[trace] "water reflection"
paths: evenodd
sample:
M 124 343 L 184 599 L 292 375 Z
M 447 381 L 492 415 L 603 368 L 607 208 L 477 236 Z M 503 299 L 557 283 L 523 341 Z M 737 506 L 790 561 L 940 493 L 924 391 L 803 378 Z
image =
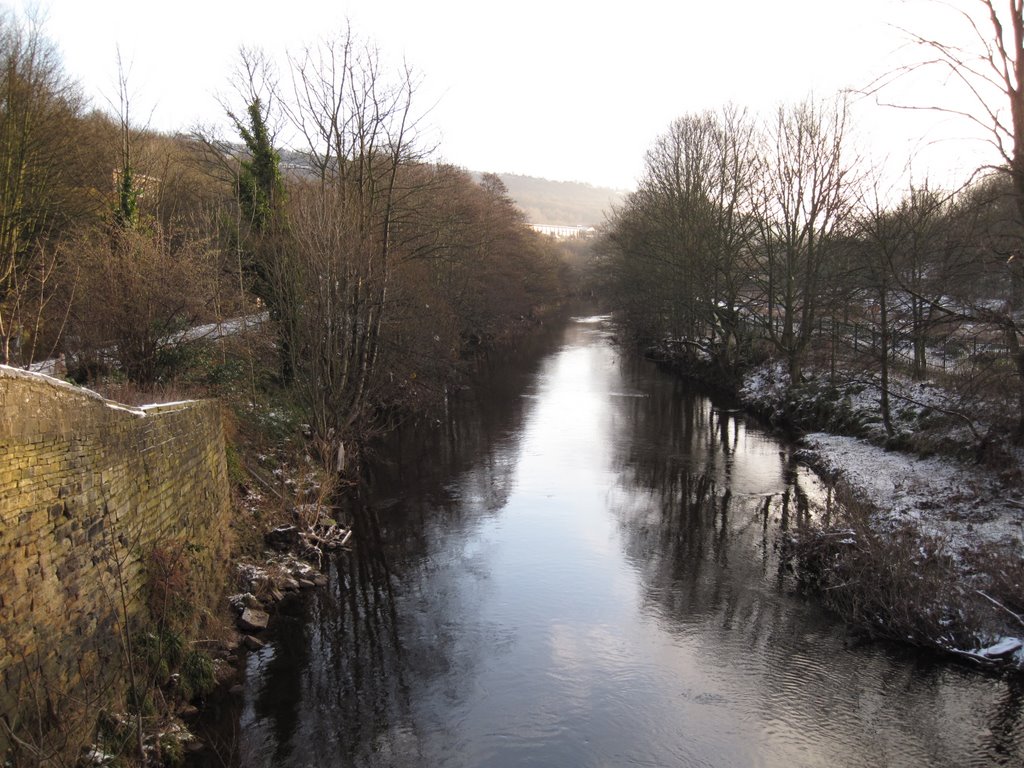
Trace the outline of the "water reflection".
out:
M 759 583 L 773 576 L 773 587 L 785 589 L 789 571 L 777 554 L 780 535 L 810 523 L 812 517 L 828 517 L 832 512 L 832 493 L 794 459 L 790 449 L 749 426 L 742 414 L 685 388 L 680 381 L 663 375 L 642 360 L 628 360 L 623 374 L 627 381 L 647 392 L 645 399 L 617 403 L 620 421 L 628 426 L 615 442 L 617 479 L 609 508 L 618 518 L 623 530 L 626 555 L 644 575 L 649 598 L 674 606 L 672 614 L 703 616 L 700 605 L 691 605 L 696 591 L 712 585 L 703 602 L 718 606 L 727 586 L 739 593 L 756 596 Z M 677 604 L 686 600 L 689 611 Z
M 780 534 L 830 510 L 830 494 L 793 461 L 789 448 L 767 436 L 725 404 L 715 404 L 645 363 L 619 354 L 602 322 L 575 322 L 506 369 L 497 364 L 486 396 L 462 400 L 436 429 L 408 431 L 385 449 L 366 496 L 352 501 L 358 547 L 333 565 L 330 588 L 293 606 L 294 614 L 278 622 L 271 645 L 249 659 L 246 690 L 237 720 L 237 744 L 228 763 L 255 766 L 955 765 L 1019 764 L 1024 753 L 1020 686 L 918 661 L 911 655 L 880 647 L 847 647 L 842 629 L 795 593 L 777 547 Z

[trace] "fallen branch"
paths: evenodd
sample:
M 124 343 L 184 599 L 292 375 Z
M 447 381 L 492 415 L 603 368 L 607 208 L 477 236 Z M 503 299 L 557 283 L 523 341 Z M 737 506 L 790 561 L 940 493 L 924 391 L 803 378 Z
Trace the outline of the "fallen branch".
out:
M 246 468 L 251 477 L 261 484 L 264 488 L 275 495 L 278 499 L 283 501 L 284 499 L 283 495 L 253 469 L 247 465 Z
M 977 594 L 978 594 L 1011 616 L 1020 624 L 1024 627 L 1024 617 L 1010 609 L 981 590 L 975 590 Z
M 963 657 L 980 664 L 987 665 L 993 665 L 997 663 L 997 660 L 980 654 L 951 647 L 946 647 L 947 650 L 955 655 Z

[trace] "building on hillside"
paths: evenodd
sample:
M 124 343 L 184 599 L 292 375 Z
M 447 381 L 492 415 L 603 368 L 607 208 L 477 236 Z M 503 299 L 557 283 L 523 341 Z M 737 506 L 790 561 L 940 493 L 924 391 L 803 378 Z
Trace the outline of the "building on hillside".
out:
M 558 239 L 579 239 L 593 237 L 596 233 L 596 228 L 591 226 L 577 225 L 529 224 L 530 228 L 539 233 L 545 235 Z

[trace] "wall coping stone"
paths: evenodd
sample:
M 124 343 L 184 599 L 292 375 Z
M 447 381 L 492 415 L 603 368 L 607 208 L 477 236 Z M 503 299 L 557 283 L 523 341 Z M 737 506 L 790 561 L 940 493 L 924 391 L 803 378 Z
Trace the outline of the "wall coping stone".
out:
M 111 409 L 123 412 L 138 417 L 144 417 L 151 414 L 165 413 L 189 407 L 200 401 L 194 400 L 186 400 L 167 403 L 158 403 L 139 406 L 131 406 L 108 399 L 88 388 L 79 386 L 61 379 L 42 373 L 0 364 L 0 379 L 16 379 L 35 382 L 57 387 L 74 395 L 100 403 Z

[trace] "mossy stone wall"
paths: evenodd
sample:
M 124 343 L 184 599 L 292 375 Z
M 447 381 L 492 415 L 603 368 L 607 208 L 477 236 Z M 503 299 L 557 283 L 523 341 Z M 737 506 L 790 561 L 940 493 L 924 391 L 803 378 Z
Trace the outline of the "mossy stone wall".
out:
M 15 731 L 33 711 L 60 720 L 64 708 L 101 698 L 125 667 L 121 632 L 126 601 L 130 618 L 142 615 L 146 608 L 146 556 L 156 547 L 187 553 L 199 601 L 212 598 L 221 586 L 226 563 L 230 504 L 223 428 L 218 404 L 212 400 L 133 408 L 108 401 L 95 394 L 48 377 L 0 365 L 0 714 Z M 0 729 L 0 756 L 6 751 L 4 729 Z

